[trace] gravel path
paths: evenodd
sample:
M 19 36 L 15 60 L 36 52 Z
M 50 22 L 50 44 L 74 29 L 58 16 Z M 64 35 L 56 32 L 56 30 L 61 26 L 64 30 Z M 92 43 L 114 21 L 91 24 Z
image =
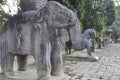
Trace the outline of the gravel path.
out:
M 67 64 L 65 67 L 65 72 L 71 76 L 70 80 L 120 80 L 120 44 L 109 44 L 108 46 L 102 49 L 98 50 L 97 50 L 92 54 L 98 56 L 99 56 L 100 59 L 99 60 L 95 62 L 79 61 L 78 60 L 75 64 L 71 64 L 68 66 Z M 74 54 L 73 54 L 74 56 L 76 55 Z M 77 56 L 79 55 L 77 54 L 76 54 Z M 81 55 L 82 55 L 82 54 L 78 54 Z M 84 54 L 86 53 L 82 53 Z

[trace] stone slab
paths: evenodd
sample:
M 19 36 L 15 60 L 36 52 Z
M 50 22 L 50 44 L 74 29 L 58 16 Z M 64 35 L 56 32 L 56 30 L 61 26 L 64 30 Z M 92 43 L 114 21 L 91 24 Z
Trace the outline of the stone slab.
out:
M 37 80 L 37 71 L 35 70 L 28 70 L 26 71 L 15 71 L 15 73 L 13 74 L 8 73 L 7 76 L 9 79 L 16 80 Z M 51 79 L 48 80 L 69 80 L 70 77 L 67 75 L 63 73 L 62 75 L 58 76 L 51 76 Z

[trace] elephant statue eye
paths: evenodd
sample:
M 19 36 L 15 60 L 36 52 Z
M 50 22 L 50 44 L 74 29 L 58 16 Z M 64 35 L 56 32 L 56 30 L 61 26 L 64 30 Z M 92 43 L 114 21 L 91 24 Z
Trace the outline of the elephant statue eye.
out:
M 34 28 L 36 29 L 34 30 L 40 30 L 41 28 L 41 27 L 40 23 L 36 23 L 38 24 L 35 24 Z

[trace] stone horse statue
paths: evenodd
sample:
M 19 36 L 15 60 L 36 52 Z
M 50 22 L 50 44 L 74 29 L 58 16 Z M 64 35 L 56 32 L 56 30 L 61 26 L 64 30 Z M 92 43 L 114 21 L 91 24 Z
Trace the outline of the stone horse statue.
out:
M 37 69 L 38 79 L 41 80 L 50 80 L 50 76 L 52 75 L 57 76 L 61 75 L 63 73 L 62 68 L 63 65 L 61 53 L 61 45 L 67 41 L 71 39 L 71 42 L 74 44 L 78 38 L 78 37 L 80 33 L 80 26 L 79 21 L 76 14 L 72 11 L 59 3 L 54 1 L 50 1 L 46 4 L 45 8 L 44 6 L 41 10 L 28 11 L 17 14 L 8 19 L 8 21 L 6 22 L 2 31 L 0 34 L 0 41 L 1 65 L 2 73 L 6 74 L 5 75 L 10 72 L 13 72 L 13 67 L 14 57 L 17 56 L 18 65 L 18 69 L 19 71 L 23 71 L 26 70 L 26 64 L 27 56 L 29 55 L 33 55 L 35 59 Z M 63 36 L 65 37 L 65 35 L 67 39 L 64 39 Z M 68 34 L 69 32 L 69 36 Z M 62 38 L 62 42 L 61 40 Z
M 88 29 L 86 30 L 85 31 L 83 34 L 81 34 L 78 40 L 75 44 L 72 44 L 71 41 L 66 42 L 66 47 L 65 48 L 66 54 L 71 54 L 71 49 L 75 50 L 76 51 L 80 51 L 87 48 L 87 52 L 89 57 L 91 56 L 91 53 L 92 41 L 90 41 L 96 37 L 96 31 L 93 29 Z

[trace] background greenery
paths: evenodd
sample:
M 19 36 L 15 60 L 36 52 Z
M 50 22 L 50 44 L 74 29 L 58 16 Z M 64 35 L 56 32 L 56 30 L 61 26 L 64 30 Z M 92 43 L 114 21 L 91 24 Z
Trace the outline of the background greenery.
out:
M 112 29 L 115 31 L 116 35 L 116 36 L 120 36 L 120 6 L 117 6 L 116 9 L 116 19 L 112 25 Z
M 120 19 L 119 14 L 120 16 L 120 11 L 119 6 L 115 6 L 114 1 L 112 0 L 55 0 L 53 1 L 57 1 L 61 3 L 71 9 L 75 11 L 77 14 L 81 24 L 81 30 L 82 32 L 87 29 L 90 28 L 94 28 L 97 32 L 97 34 L 101 34 L 101 31 L 103 35 L 105 35 L 105 31 L 109 28 L 113 28 L 116 32 L 118 36 L 119 35 L 120 37 L 120 31 L 119 27 L 120 23 Z M 5 12 L 3 8 L 1 6 L 6 5 L 7 1 L 8 0 L 0 0 L 0 28 L 1 30 L 1 28 L 6 20 L 7 20 L 10 15 L 11 17 L 11 14 Z M 18 5 L 18 3 L 15 4 Z M 12 0 L 15 1 L 17 0 Z M 52 0 L 48 0 L 50 1 Z

